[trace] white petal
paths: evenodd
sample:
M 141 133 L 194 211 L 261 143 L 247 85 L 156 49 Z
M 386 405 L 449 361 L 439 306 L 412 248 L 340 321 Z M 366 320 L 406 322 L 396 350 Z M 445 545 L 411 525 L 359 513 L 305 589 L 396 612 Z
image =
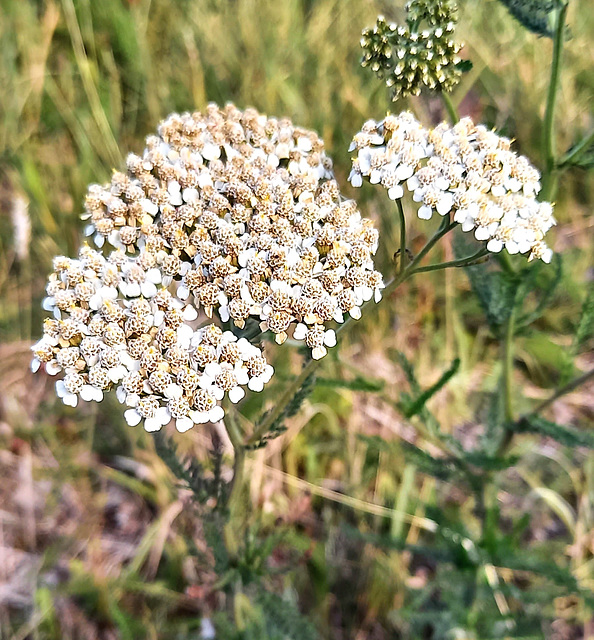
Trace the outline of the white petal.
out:
M 295 340 L 303 340 L 306 336 L 309 330 L 308 329 L 306 325 L 302 323 L 298 323 L 295 328 L 294 330 L 293 337 Z
M 334 330 L 331 329 L 327 331 L 326 332 L 324 336 L 324 344 L 329 347 L 333 347 L 335 346 L 337 342 L 336 338 L 336 334 Z
M 88 402 L 95 398 L 95 388 L 91 385 L 83 385 L 80 392 L 81 399 Z
M 439 199 L 436 208 L 439 214 L 443 216 L 450 212 L 453 205 L 453 195 L 450 193 L 444 193 Z
M 397 185 L 393 187 L 391 187 L 388 191 L 388 195 L 390 199 L 395 200 L 403 197 L 404 193 L 404 191 L 401 185 Z
M 159 309 L 154 313 L 153 319 L 153 323 L 155 327 L 160 327 L 164 320 L 164 311 L 163 311 Z
M 161 425 L 165 425 L 169 423 L 171 419 L 171 416 L 167 407 L 160 407 L 157 411 L 155 417 L 160 421 Z
M 322 346 L 318 346 L 320 347 L 315 347 L 312 351 L 312 357 L 314 360 L 318 360 L 325 356 L 327 352 L 326 348 Z
M 186 348 L 190 346 L 191 341 L 194 334 L 194 330 L 189 325 L 183 324 L 178 327 L 177 332 L 177 340 L 179 345 Z
M 68 406 L 75 407 L 77 406 L 78 402 L 78 397 L 76 394 L 68 393 L 64 395 L 62 399 L 64 404 Z
M 239 385 L 244 385 L 248 384 L 249 380 L 249 376 L 246 369 L 242 367 L 236 367 L 234 370 L 235 377 Z
M 137 283 L 129 283 L 121 282 L 120 285 L 120 289 L 125 296 L 130 297 L 137 297 L 141 295 L 141 286 Z
M 491 251 L 492 252 L 497 253 L 501 251 L 503 247 L 503 244 L 501 240 L 495 238 L 490 240 L 487 244 L 487 250 Z
M 229 398 L 232 403 L 236 403 L 240 401 L 245 395 L 245 392 L 241 387 L 237 386 L 230 390 L 228 394 Z
M 60 365 L 54 360 L 51 361 L 45 364 L 45 371 L 50 375 L 55 375 L 61 371 L 62 369 Z
M 480 241 L 484 241 L 489 239 L 490 237 L 489 230 L 485 227 L 477 227 L 475 231 L 475 238 Z
M 183 389 L 179 385 L 172 383 L 167 386 L 164 392 L 164 396 L 169 399 L 177 399 L 182 397 L 183 393 Z
M 353 187 L 358 188 L 362 186 L 363 181 L 361 173 L 357 172 L 352 172 L 350 176 L 349 177 L 350 182 Z
M 429 206 L 424 205 L 419 208 L 418 212 L 418 216 L 420 219 L 427 220 L 431 219 L 432 215 L 432 208 Z
M 141 294 L 146 298 L 151 298 L 155 296 L 157 292 L 157 288 L 155 284 L 147 280 L 140 286 Z
M 195 424 L 203 424 L 209 422 L 209 416 L 208 412 L 204 411 L 190 411 L 190 416 Z
M 198 317 L 198 313 L 196 309 L 191 305 L 187 305 L 184 309 L 182 313 L 182 316 L 184 320 L 189 322 L 194 321 Z
M 127 394 L 125 390 L 122 386 L 121 386 L 116 389 L 116 397 L 118 401 L 122 404 L 126 401 L 126 398 Z
M 395 172 L 396 178 L 400 181 L 404 181 L 411 177 L 414 172 L 414 168 L 410 166 L 406 165 L 399 165 Z
M 124 412 L 124 417 L 128 425 L 133 427 L 138 425 L 142 419 L 141 415 L 134 409 L 129 409 Z
M 40 369 L 41 363 L 41 361 L 37 358 L 33 358 L 30 365 L 31 370 L 34 374 L 36 372 Z
M 190 417 L 180 418 L 176 419 L 175 424 L 176 428 L 180 433 L 184 433 L 193 427 L 195 423 Z
M 415 176 L 413 176 L 407 180 L 407 188 L 412 192 L 419 188 L 420 184 L 418 178 Z
M 155 284 L 157 284 L 161 283 L 161 273 L 159 269 L 157 268 L 152 268 L 147 271 L 145 276 L 146 280 L 147 280 Z
M 159 431 L 163 425 L 160 422 L 156 417 L 155 417 L 145 419 L 144 424 L 144 429 L 148 432 L 152 432 Z
M 223 419 L 225 414 L 223 409 L 221 406 L 217 405 L 208 412 L 210 421 L 214 423 L 218 422 Z
M 253 391 L 256 392 L 260 392 L 263 390 L 264 386 L 264 382 L 261 377 L 254 377 L 249 380 L 248 384 L 248 388 Z

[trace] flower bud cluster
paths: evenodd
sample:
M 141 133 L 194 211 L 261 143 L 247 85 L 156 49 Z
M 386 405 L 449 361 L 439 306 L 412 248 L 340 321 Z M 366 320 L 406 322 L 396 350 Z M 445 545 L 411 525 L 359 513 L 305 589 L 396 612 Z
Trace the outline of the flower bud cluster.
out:
M 353 201 L 342 200 L 321 140 L 315 133 L 294 126 L 288 119 L 266 118 L 250 108 L 243 112 L 228 104 L 223 110 L 211 104 L 204 113 L 172 114 L 160 125 L 158 135 L 149 137 L 143 156 L 129 155 L 127 174 L 115 173 L 109 186 L 91 186 L 86 201 L 88 232 L 100 245 L 105 241 L 132 254 L 141 251 L 145 265 L 158 268 L 165 286 L 175 280 L 178 298 L 191 301 L 211 316 L 215 311 L 224 322 L 231 320 L 240 329 L 253 318 L 281 344 L 296 325 L 305 325 L 294 335 L 310 346 L 314 357 L 321 357 L 335 340 L 333 332 L 324 326 L 331 321 L 342 322 L 346 314 L 359 318 L 361 305 L 372 297 L 379 300 L 383 286 L 381 274 L 374 269 L 373 258 L 379 237 L 370 220 L 362 218 Z
M 418 95 L 424 86 L 432 90 L 449 91 L 459 82 L 461 75 L 459 52 L 463 46 L 453 39 L 455 24 L 455 7 L 448 2 L 421 0 L 413 0 L 406 5 L 407 17 L 405 26 L 387 22 L 383 16 L 379 16 L 375 25 L 363 31 L 360 44 L 364 51 L 361 66 L 371 68 L 391 91 L 393 101 L 411 95 Z M 424 21 L 428 26 L 423 29 L 418 28 Z
M 148 431 L 158 430 L 174 418 L 178 430 L 184 431 L 196 424 L 221 420 L 225 413 L 218 403 L 226 392 L 233 403 L 244 396 L 243 386 L 259 392 L 270 379 L 274 371 L 257 347 L 212 324 L 196 331 L 190 325 L 199 315 L 194 307 L 179 300 L 163 287 L 157 288 L 154 282 L 160 272 L 155 268 L 143 269 L 138 258 L 129 257 L 120 250 L 113 250 L 107 258 L 85 245 L 76 260 L 60 256 L 54 260 L 54 270 L 49 279 L 44 307 L 54 315 L 44 322 L 44 335 L 32 349 L 34 354 L 32 368 L 35 372 L 44 363 L 46 371 L 53 376 L 63 371 L 64 377 L 56 383 L 57 394 L 67 405 L 76 406 L 79 399 L 101 401 L 105 392 L 117 387 L 117 397 L 129 407 L 125 414 L 128 424 L 135 425 L 142 421 Z
M 407 111 L 396 116 L 388 115 L 382 122 L 368 121 L 354 138 L 350 149 L 357 152 L 349 179 L 353 186 L 361 186 L 363 178 L 386 188 L 391 199 L 402 198 L 406 188 L 420 205 L 417 215 L 422 219 L 430 219 L 435 211 L 441 216 L 450 215 L 467 232 L 472 230 L 477 240 L 486 242 L 488 251 L 498 252 L 505 248 L 511 254 L 527 254 L 530 260 L 537 258 L 549 263 L 553 253 L 544 241 L 545 234 L 555 223 L 552 204 L 536 200 L 540 187 L 540 175 L 527 159 L 511 150 L 511 141 L 480 125 L 474 125 L 470 118 L 465 118 L 453 126 L 443 123 L 432 129 L 426 129 Z

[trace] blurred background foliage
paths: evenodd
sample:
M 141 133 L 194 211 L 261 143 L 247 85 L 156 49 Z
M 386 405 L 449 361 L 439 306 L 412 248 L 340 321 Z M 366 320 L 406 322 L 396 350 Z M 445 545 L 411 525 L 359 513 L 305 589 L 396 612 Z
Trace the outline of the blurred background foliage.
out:
M 29 345 L 40 334 L 45 280 L 54 254 L 74 255 L 81 241 L 82 202 L 88 182 L 104 182 L 168 112 L 199 109 L 211 101 L 254 107 L 270 115 L 284 115 L 321 133 L 348 195 L 349 142 L 364 120 L 409 107 L 428 125 L 445 117 L 439 99 L 422 97 L 391 104 L 381 84 L 359 66 L 359 32 L 381 13 L 395 20 L 404 14 L 400 3 L 372 0 L 0 0 L 0 577 L 0 636 L 22 638 L 208 638 L 210 619 L 225 627 L 225 604 L 208 522 L 191 507 L 188 488 L 177 487 L 147 434 L 127 427 L 111 403 L 71 411 L 54 399 L 51 382 L 28 375 Z M 514 637 L 593 638 L 594 614 L 586 600 L 557 591 L 567 577 L 555 575 L 557 563 L 568 566 L 580 591 L 594 587 L 594 458 L 590 451 L 531 436 L 519 439 L 512 452 L 522 462 L 505 473 L 497 498 L 505 528 L 501 555 L 512 559 L 517 550 L 530 545 L 542 559 L 541 567 L 481 565 L 464 538 L 478 526 L 472 494 L 450 473 L 437 480 L 406 447 L 411 443 L 433 458 L 440 453 L 403 409 L 401 393 L 415 393 L 400 353 L 412 360 L 422 389 L 431 385 L 459 357 L 459 370 L 429 404 L 441 427 L 469 450 L 481 436 L 489 397 L 498 379 L 497 346 L 464 273 L 449 271 L 414 279 L 379 310 L 367 314 L 324 365 L 320 382 L 285 434 L 255 454 L 250 473 L 257 525 L 267 543 L 251 540 L 250 572 L 265 573 L 276 594 L 255 593 L 250 604 L 236 597 L 234 618 L 244 622 L 222 632 L 221 638 L 318 637 L 296 610 L 304 611 L 323 637 L 338 639 L 505 637 L 515 619 Z M 458 32 L 474 65 L 452 96 L 460 110 L 514 138 L 517 149 L 539 165 L 541 128 L 552 43 L 523 29 L 497 0 L 461 0 Z M 553 248 L 563 256 L 563 278 L 548 309 L 518 341 L 516 383 L 523 396 L 539 401 L 568 376 L 572 342 L 580 309 L 592 285 L 593 178 L 577 168 L 565 174 L 558 193 Z M 592 128 L 594 15 L 590 0 L 572 0 L 556 126 L 559 151 L 568 149 Z M 381 225 L 380 266 L 388 274 L 397 242 L 396 214 L 384 194 L 366 187 L 357 195 L 362 210 Z M 211 451 L 226 459 L 229 448 L 219 432 L 195 430 L 176 439 L 181 454 L 211 468 Z M 592 430 L 592 384 L 564 398 L 549 411 L 554 420 Z M 428 230 L 410 215 L 412 246 L 423 244 Z M 278 390 L 298 361 L 276 361 Z M 592 368 L 594 357 L 586 348 L 576 361 L 577 370 Z M 265 400 L 249 398 L 245 414 L 252 416 Z M 445 243 L 442 258 L 451 259 L 456 248 Z M 529 588 L 520 610 L 515 597 Z

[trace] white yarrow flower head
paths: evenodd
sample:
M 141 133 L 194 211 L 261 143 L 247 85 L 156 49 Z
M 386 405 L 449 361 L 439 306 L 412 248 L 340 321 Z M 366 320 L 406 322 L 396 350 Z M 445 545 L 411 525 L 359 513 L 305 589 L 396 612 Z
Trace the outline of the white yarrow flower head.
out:
M 58 376 L 55 390 L 64 403 L 75 407 L 79 401 L 99 401 L 112 389 L 123 406 L 127 424 L 155 432 L 172 421 L 181 433 L 198 424 L 220 421 L 225 416 L 220 401 L 241 402 L 247 389 L 259 393 L 275 374 L 260 348 L 212 323 L 200 328 L 200 312 L 241 330 L 250 322 L 273 334 L 280 345 L 295 329 L 318 359 L 337 341 L 328 324 L 360 317 L 364 302 L 380 299 L 384 280 L 373 264 L 379 236 L 371 221 L 362 217 L 354 202 L 341 197 L 323 142 L 314 132 L 294 126 L 289 119 L 268 118 L 253 110 L 209 105 L 204 113 L 173 114 L 163 121 L 140 155 L 129 154 L 124 172 L 115 171 L 108 185 L 90 185 L 85 201 L 86 233 L 97 247 L 83 246 L 77 259 L 56 257 L 43 306 L 53 316 L 44 323 L 44 336 L 33 348 L 32 369 Z M 413 172 L 424 147 L 420 144 L 400 174 L 405 181 Z M 369 168 L 380 181 L 378 162 L 369 160 Z
M 526 158 L 511 151 L 511 141 L 480 125 L 474 125 L 470 118 L 464 118 L 453 126 L 443 123 L 432 129 L 425 128 L 407 111 L 396 116 L 388 115 L 382 122 L 368 121 L 354 138 L 350 148 L 358 153 L 353 159 L 351 183 L 358 187 L 363 179 L 383 185 L 391 199 L 400 199 L 407 190 L 418 205 L 417 214 L 420 219 L 429 220 L 435 215 L 439 217 L 448 216 L 461 225 L 463 232 L 473 231 L 476 239 L 485 243 L 488 251 L 497 252 L 505 249 L 512 254 L 526 254 L 529 260 L 538 258 L 550 263 L 552 251 L 543 240 L 545 235 L 555 223 L 552 204 L 535 199 L 540 191 L 539 173 Z

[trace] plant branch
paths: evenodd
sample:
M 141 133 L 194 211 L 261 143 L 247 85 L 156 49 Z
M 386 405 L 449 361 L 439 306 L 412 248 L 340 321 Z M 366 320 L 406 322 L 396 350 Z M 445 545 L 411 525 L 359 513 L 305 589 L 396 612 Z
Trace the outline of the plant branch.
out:
M 550 78 L 543 127 L 543 153 L 545 168 L 543 175 L 543 185 L 542 194 L 544 198 L 549 200 L 554 196 L 556 188 L 556 149 L 554 131 L 556 100 L 560 82 L 560 73 L 565 30 L 565 22 L 568 6 L 565 1 L 557 11 L 554 38 Z
M 489 251 L 485 248 L 482 248 L 471 256 L 459 259 L 416 268 L 413 273 L 415 274 L 419 273 L 445 269 L 453 267 L 463 267 L 472 265 L 482 258 L 488 255 Z

